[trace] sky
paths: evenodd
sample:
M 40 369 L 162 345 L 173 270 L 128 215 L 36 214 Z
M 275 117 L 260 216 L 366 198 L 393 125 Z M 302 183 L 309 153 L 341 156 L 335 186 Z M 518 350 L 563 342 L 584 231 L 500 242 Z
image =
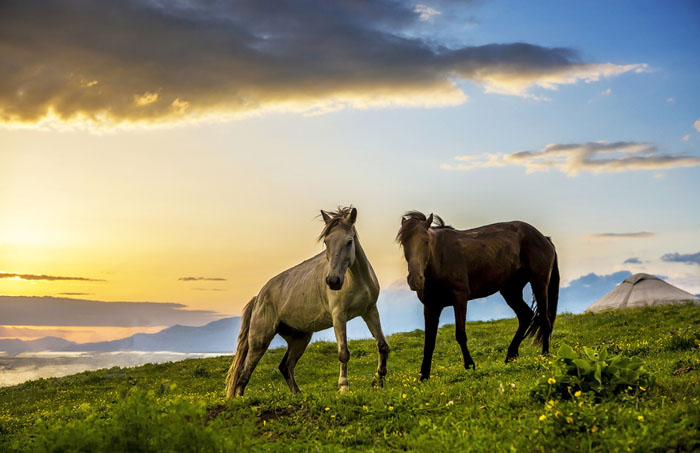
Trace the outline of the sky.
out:
M 167 303 L 159 314 L 143 315 L 137 304 L 123 310 L 140 314 L 130 321 L 79 321 L 83 308 L 65 309 L 70 321 L 53 322 L 37 310 L 35 319 L 0 320 L 0 337 L 35 338 L 48 332 L 76 340 L 112 339 L 134 331 L 150 332 L 173 323 L 200 325 L 218 316 L 236 315 L 270 277 L 321 251 L 319 210 L 351 205 L 358 208 L 358 234 L 383 287 L 405 280 L 405 263 L 394 239 L 403 212 L 414 209 L 435 213 L 460 230 L 515 219 L 529 222 L 555 241 L 564 285 L 587 274 L 609 275 L 623 270 L 654 273 L 692 293 L 700 293 L 700 90 L 697 83 L 700 72 L 700 6 L 694 1 L 538 2 L 492 1 L 279 1 L 146 1 L 47 1 L 5 1 L 0 4 L 0 295 L 64 298 L 111 302 Z

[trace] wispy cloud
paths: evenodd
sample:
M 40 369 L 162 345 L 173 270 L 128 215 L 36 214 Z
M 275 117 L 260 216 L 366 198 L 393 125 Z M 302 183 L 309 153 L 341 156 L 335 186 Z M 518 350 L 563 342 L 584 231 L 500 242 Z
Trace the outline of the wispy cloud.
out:
M 630 257 L 623 262 L 623 264 L 642 264 L 641 260 L 639 258 L 635 257 Z
M 662 261 L 671 262 L 676 262 L 688 264 L 693 264 L 700 265 L 700 252 L 691 254 L 670 253 L 664 254 L 661 258 Z
M 700 119 L 699 119 L 695 121 L 693 125 L 695 129 L 699 132 L 700 132 Z
M 226 278 L 214 277 L 181 277 L 177 279 L 180 281 L 224 281 L 228 280 Z
M 325 0 L 265 2 L 254 1 L 224 2 L 193 0 L 184 2 L 144 1 L 104 2 L 48 0 L 26 0 L 4 4 L 0 19 L 4 64 L 0 68 L 0 124 L 19 126 L 82 124 L 105 128 L 116 124 L 173 123 L 270 111 L 326 112 L 347 108 L 456 105 L 467 100 L 459 82 L 468 81 L 481 85 L 486 92 L 537 98 L 536 89 L 555 90 L 560 86 L 649 71 L 648 65 L 586 61 L 578 51 L 564 47 L 547 47 L 521 42 L 452 48 L 429 37 L 419 37 L 409 32 L 440 13 L 425 4 L 400 3 L 390 0 L 331 2 Z
M 199 291 L 216 291 L 214 292 L 224 291 L 224 289 L 216 288 L 192 288 L 192 290 Z
M 687 134 L 682 137 L 682 141 L 687 142 L 690 140 L 691 136 L 690 134 Z
M 600 238 L 646 238 L 654 236 L 655 234 L 654 232 L 644 231 L 637 232 L 615 233 L 595 233 L 590 236 Z
M 63 292 L 61 293 L 56 293 L 59 295 L 74 296 L 78 296 L 91 295 L 95 293 L 77 292 Z
M 76 277 L 54 276 L 46 275 L 28 274 L 8 273 L 0 272 L 0 279 L 10 279 L 33 280 L 56 281 L 80 281 L 101 282 L 106 281 L 102 279 L 96 279 L 84 277 Z
M 440 165 L 445 170 L 471 170 L 479 168 L 500 167 L 512 165 L 526 167 L 527 174 L 552 169 L 560 171 L 570 176 L 575 176 L 584 171 L 595 173 L 615 173 L 640 170 L 656 170 L 700 166 L 700 157 L 663 153 L 652 143 L 628 141 L 615 142 L 600 141 L 574 144 L 550 144 L 537 151 L 524 151 L 511 154 L 488 153 L 455 157 L 456 163 Z

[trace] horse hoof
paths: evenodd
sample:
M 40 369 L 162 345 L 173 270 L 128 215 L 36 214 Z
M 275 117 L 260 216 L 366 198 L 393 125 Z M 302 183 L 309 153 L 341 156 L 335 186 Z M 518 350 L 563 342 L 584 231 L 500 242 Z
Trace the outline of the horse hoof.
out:
M 380 377 L 380 378 L 376 377 L 376 375 L 371 384 L 373 388 L 383 388 L 384 384 L 384 379 Z
M 342 394 L 348 393 L 349 391 L 349 386 L 340 386 L 339 388 L 339 392 Z

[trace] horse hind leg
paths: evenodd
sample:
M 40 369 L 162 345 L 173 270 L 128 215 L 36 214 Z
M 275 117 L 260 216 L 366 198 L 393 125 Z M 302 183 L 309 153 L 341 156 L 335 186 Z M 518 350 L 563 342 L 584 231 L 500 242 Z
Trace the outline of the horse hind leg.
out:
M 507 351 L 507 356 L 505 362 L 508 363 L 519 355 L 519 347 L 534 316 L 533 312 L 528 305 L 522 298 L 522 286 L 516 285 L 504 289 L 500 292 L 507 304 L 513 309 L 517 316 L 519 325 Z
M 234 390 L 236 396 L 242 396 L 253 372 L 262 357 L 266 351 L 276 332 L 274 328 L 260 328 L 263 326 L 255 326 L 255 324 L 251 324 L 249 339 L 249 350 L 244 365 L 243 369 L 240 375 Z
M 311 333 L 302 333 L 295 335 L 290 335 L 284 337 L 288 344 L 288 348 L 279 366 L 279 368 L 288 384 L 289 388 L 292 393 L 297 393 L 301 391 L 295 379 L 294 373 L 296 364 L 299 359 L 303 354 L 311 339 L 312 335 Z

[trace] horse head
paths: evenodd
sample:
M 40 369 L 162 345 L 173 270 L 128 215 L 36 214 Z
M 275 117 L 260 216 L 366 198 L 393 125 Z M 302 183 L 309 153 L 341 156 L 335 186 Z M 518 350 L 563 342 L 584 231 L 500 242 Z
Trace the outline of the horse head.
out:
M 402 224 L 397 236 L 397 240 L 403 248 L 405 258 L 408 265 L 408 275 L 407 279 L 410 289 L 417 292 L 422 292 L 425 282 L 425 272 L 428 265 L 430 254 L 430 241 L 429 230 L 435 217 L 441 224 L 441 219 L 431 213 L 427 218 L 423 213 L 416 211 L 409 211 L 402 218 Z
M 321 210 L 321 215 L 325 223 L 325 226 L 319 239 L 323 239 L 325 247 L 325 255 L 329 265 L 329 270 L 325 280 L 330 289 L 338 291 L 342 288 L 347 269 L 353 265 L 355 260 L 355 247 L 356 231 L 354 227 L 357 215 L 357 208 L 349 207 L 351 208 L 340 208 L 334 212 L 328 212 Z

